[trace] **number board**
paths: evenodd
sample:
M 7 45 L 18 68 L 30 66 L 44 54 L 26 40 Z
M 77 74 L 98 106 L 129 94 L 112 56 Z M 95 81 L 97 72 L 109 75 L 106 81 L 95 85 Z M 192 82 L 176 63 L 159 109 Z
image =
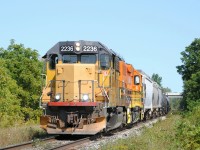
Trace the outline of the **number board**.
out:
M 87 53 L 98 53 L 98 47 L 97 46 L 87 45 L 82 46 L 81 49 L 77 50 L 76 50 L 75 46 L 69 45 L 62 45 L 64 46 L 60 46 L 60 52 L 62 53 L 71 52 L 80 53 L 78 52 Z
M 69 46 L 65 45 L 63 46 L 61 46 L 60 49 L 61 52 L 73 52 L 74 51 L 74 47 L 73 46 Z
M 98 50 L 97 46 L 93 46 L 85 45 L 82 47 L 83 52 L 97 52 Z

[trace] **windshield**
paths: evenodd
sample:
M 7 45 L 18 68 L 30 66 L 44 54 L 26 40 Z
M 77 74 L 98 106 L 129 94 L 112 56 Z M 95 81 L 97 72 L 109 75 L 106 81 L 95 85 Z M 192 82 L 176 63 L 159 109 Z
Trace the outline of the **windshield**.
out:
M 62 58 L 63 63 L 77 63 L 79 62 L 83 64 L 95 64 L 96 62 L 96 55 L 94 54 L 90 54 L 76 55 L 71 55 L 67 54 L 69 55 L 63 55 Z
M 77 55 L 63 55 L 62 59 L 63 63 L 77 63 Z
M 96 62 L 96 55 L 81 55 L 81 63 L 88 64 L 95 64 Z

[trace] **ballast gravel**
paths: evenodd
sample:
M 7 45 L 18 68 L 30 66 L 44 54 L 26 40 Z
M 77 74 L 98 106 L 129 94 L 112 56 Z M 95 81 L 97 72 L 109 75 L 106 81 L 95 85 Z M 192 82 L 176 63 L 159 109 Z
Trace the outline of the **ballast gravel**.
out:
M 167 118 L 165 116 L 158 118 L 149 121 L 147 122 L 137 124 L 139 125 L 132 126 L 134 127 L 128 130 L 118 132 L 110 136 L 105 136 L 100 139 L 93 141 L 90 142 L 86 144 L 84 144 L 79 147 L 74 148 L 73 150 L 96 150 L 100 149 L 100 148 L 108 143 L 112 143 L 116 141 L 116 140 L 130 138 L 128 137 L 138 136 L 142 134 L 143 128 L 144 127 L 150 128 L 154 126 L 152 125 L 159 121 L 160 120 L 164 120 Z
M 120 131 L 103 137 L 96 140 L 91 141 L 85 144 L 80 145 L 71 149 L 72 150 L 95 150 L 102 149 L 100 148 L 108 143 L 112 143 L 116 141 L 117 140 L 121 139 L 125 139 L 127 138 L 141 135 L 144 128 L 144 127 L 151 128 L 153 125 L 154 124 L 160 120 L 164 120 L 167 118 L 164 116 L 151 120 L 146 121 L 148 122 L 138 123 L 137 125 L 133 125 L 133 127 L 129 129 Z M 36 146 L 35 148 L 27 149 L 23 149 L 26 150 L 43 150 L 50 149 L 57 146 L 69 143 L 72 141 L 67 141 L 63 140 L 65 141 L 57 141 L 49 143 L 37 143 L 36 141 Z

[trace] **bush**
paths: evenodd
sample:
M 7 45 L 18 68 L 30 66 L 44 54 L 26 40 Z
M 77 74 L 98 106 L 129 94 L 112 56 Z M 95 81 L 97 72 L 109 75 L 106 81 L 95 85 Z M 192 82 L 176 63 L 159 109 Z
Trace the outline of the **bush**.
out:
M 178 140 L 178 142 L 183 149 L 186 149 L 191 150 L 196 149 L 200 147 L 200 113 L 200 104 L 197 104 L 193 109 L 185 114 L 184 113 L 183 120 L 180 121 L 177 127 L 176 135 Z

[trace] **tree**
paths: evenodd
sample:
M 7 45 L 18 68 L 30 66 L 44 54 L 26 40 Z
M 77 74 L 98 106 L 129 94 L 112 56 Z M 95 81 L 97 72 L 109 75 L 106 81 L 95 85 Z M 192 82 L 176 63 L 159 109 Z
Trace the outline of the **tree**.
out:
M 21 101 L 20 102 L 21 111 L 26 119 L 33 118 L 35 119 L 37 117 L 38 109 L 39 98 L 41 94 L 41 76 L 43 63 L 39 61 L 39 55 L 37 51 L 30 48 L 25 48 L 23 44 L 15 44 L 14 40 L 11 40 L 11 42 L 7 50 L 5 50 L 1 49 L 0 54 L 0 58 L 1 58 L 5 61 L 6 67 L 9 71 L 10 77 L 15 81 L 18 86 L 19 91 L 16 91 L 17 98 Z
M 161 84 L 162 80 L 162 76 L 161 78 L 158 74 L 155 74 L 153 73 L 152 77 L 151 77 L 153 81 L 155 81 L 158 85 L 162 87 L 162 82 Z
M 166 88 L 163 87 L 162 89 L 164 93 L 167 93 L 172 92 L 170 88 L 166 87 Z
M 182 75 L 182 77 L 183 81 L 187 81 L 187 80 L 191 79 L 192 74 L 194 74 L 199 71 L 200 71 L 200 39 L 196 39 L 187 47 L 186 47 L 185 51 L 181 52 L 182 57 L 181 60 L 183 64 L 179 66 L 177 66 L 177 70 L 180 75 Z
M 0 127 L 4 127 L 10 125 L 12 126 L 14 123 L 18 122 L 23 119 L 23 115 L 20 108 L 20 98 L 19 100 L 16 93 L 18 93 L 20 89 L 17 85 L 15 80 L 13 80 L 9 73 L 9 71 L 6 67 L 6 62 L 2 59 L 0 57 Z
M 181 60 L 183 64 L 179 66 L 177 66 L 177 72 L 182 76 L 184 87 L 183 98 L 183 102 L 182 102 L 184 106 L 190 109 L 194 106 L 196 102 L 200 102 L 200 39 L 194 39 L 194 41 L 187 47 L 186 47 L 185 51 L 181 52 L 182 57 Z

